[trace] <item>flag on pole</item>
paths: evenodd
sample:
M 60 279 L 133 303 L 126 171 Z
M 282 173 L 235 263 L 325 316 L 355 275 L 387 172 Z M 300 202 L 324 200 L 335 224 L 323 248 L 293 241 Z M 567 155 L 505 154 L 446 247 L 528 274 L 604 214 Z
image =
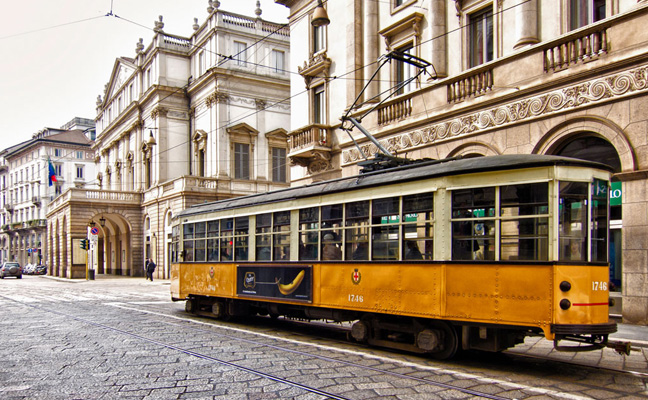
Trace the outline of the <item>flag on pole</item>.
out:
M 48 168 L 49 174 L 48 172 L 49 178 L 49 186 L 52 186 L 53 182 L 57 182 L 56 175 L 56 171 L 49 157 L 48 158 Z

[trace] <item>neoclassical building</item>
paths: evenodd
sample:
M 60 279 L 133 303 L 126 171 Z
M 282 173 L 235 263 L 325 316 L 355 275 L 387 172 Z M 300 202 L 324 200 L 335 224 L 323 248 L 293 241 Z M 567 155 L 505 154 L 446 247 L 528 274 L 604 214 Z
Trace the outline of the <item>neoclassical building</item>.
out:
M 92 189 L 97 187 L 94 183 L 95 168 L 93 152 L 91 148 L 94 134 L 94 121 L 76 117 L 60 128 L 46 128 L 34 134 L 31 139 L 0 151 L 0 188 L 2 209 L 0 209 L 0 261 L 18 261 L 23 267 L 27 264 L 45 264 L 49 250 L 46 239 L 46 212 L 51 201 L 69 188 L 79 188 Z M 55 175 L 50 183 L 50 164 Z
M 165 33 L 162 15 L 155 23 L 153 39 L 147 44 L 140 38 L 133 57 L 121 57 L 116 60 L 104 94 L 97 99 L 97 138 L 93 147 L 98 189 L 69 189 L 51 202 L 47 217 L 50 264 L 59 265 L 60 275 L 72 278 L 86 278 L 85 253 L 79 247 L 81 239 L 90 236 L 94 243 L 88 253 L 88 266 L 98 274 L 144 276 L 144 259 L 149 256 L 157 263 L 156 275 L 161 278 L 169 277 L 171 218 L 179 211 L 194 204 L 289 187 L 287 133 L 290 115 L 288 74 L 285 67 L 289 62 L 289 30 L 286 25 L 264 21 L 257 2 L 256 19 L 220 10 L 218 2 L 207 1 L 206 20 L 200 24 L 196 18 L 190 38 Z M 89 235 L 90 227 L 95 228 L 96 235 Z
M 289 153 L 293 186 L 358 173 L 358 163 L 376 153 L 378 148 L 357 129 L 341 130 L 340 118 L 346 115 L 361 119 L 361 125 L 389 151 L 401 157 L 440 159 L 455 156 L 479 156 L 518 153 L 565 155 L 604 162 L 614 167 L 611 207 L 612 227 L 610 234 L 611 279 L 617 304 L 611 311 L 631 323 L 648 324 L 648 146 L 648 34 L 648 2 L 632 0 L 502 0 L 346 0 L 322 2 L 311 0 L 274 0 L 290 9 L 291 57 L 300 74 L 293 75 L 291 83 L 292 106 Z M 328 20 L 312 21 L 319 5 L 326 9 Z

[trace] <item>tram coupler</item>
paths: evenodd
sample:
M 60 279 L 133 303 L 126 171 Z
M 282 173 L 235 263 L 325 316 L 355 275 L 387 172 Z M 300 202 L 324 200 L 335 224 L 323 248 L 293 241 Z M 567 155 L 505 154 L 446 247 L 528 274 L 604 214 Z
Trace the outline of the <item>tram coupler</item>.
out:
M 614 350 L 618 353 L 621 354 L 630 355 L 632 349 L 633 350 L 638 351 L 639 349 L 631 347 L 631 342 L 613 341 L 608 341 L 605 345 L 605 346 Z

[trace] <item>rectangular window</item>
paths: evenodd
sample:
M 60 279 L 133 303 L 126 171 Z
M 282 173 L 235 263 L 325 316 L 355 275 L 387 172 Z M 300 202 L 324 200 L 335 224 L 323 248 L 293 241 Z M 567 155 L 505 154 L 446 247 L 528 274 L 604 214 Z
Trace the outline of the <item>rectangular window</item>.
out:
M 285 63 L 285 53 L 282 51 L 276 50 L 272 50 L 271 59 L 271 67 L 275 73 L 284 73 L 285 71 L 284 65 Z
M 300 242 L 299 259 L 305 261 L 311 261 L 318 260 L 319 249 L 318 240 L 319 218 L 320 207 L 314 207 L 300 210 L 299 215 L 299 232 Z
M 397 93 L 399 95 L 413 91 L 415 87 L 415 83 L 412 79 L 416 74 L 415 67 L 408 63 L 398 60 L 397 60 L 395 64 L 395 76 L 396 84 L 398 88 Z M 398 49 L 400 53 L 410 54 L 413 49 L 412 45 L 408 45 L 408 46 Z
M 79 159 L 83 159 L 84 157 L 83 158 L 84 152 L 82 151 L 76 151 L 76 158 Z
M 63 152 L 62 149 L 55 148 L 54 151 L 54 156 L 57 157 L 61 157 L 63 156 Z
M 76 166 L 76 178 L 79 179 L 83 179 L 84 177 L 84 167 L 82 166 Z
M 290 260 L 290 211 L 285 211 L 283 212 L 277 212 L 273 213 L 273 260 L 277 261 L 280 260 Z
M 494 243 L 495 225 L 494 217 L 495 213 L 495 188 L 485 188 L 465 189 L 453 191 L 452 196 L 452 260 L 495 260 L 495 253 L 492 247 Z
M 235 260 L 240 261 L 248 261 L 249 238 L 248 240 L 249 228 L 249 217 L 236 217 L 235 220 L 234 243 L 234 249 Z
M 220 225 L 218 220 L 207 221 L 207 231 L 206 235 L 207 239 L 207 261 L 219 261 L 219 229 Z
M 559 215 L 559 259 L 563 261 L 569 260 L 574 261 L 586 261 L 587 211 L 588 184 L 583 182 L 560 182 Z
M 493 16 L 492 9 L 488 9 L 470 15 L 469 20 L 470 30 L 469 28 L 470 42 L 470 67 L 474 67 L 493 60 L 494 39 L 493 26 Z
M 341 232 L 343 217 L 343 205 L 341 204 L 321 206 L 321 254 L 322 260 L 328 261 L 335 260 L 342 260 L 342 230 Z
M 500 231 L 500 260 L 512 260 L 547 261 L 549 256 L 548 245 L 548 183 L 537 183 L 535 184 L 528 184 L 504 186 L 500 187 L 500 208 L 501 212 Z
M 326 122 L 325 94 L 324 85 L 321 85 L 316 87 L 312 90 L 313 94 L 313 123 L 320 124 L 325 124 Z
M 56 164 L 55 167 L 56 176 L 62 176 L 62 164 Z
M 256 222 L 256 259 L 259 261 L 271 261 L 271 242 L 272 234 L 271 236 L 272 214 L 270 213 L 257 215 Z
M 287 181 L 286 174 L 286 149 L 282 148 L 272 148 L 272 182 L 279 182 L 284 183 Z
M 206 222 L 197 222 L 194 227 L 195 247 L 194 245 L 195 252 L 195 256 L 194 261 L 199 262 L 204 262 L 206 259 Z
M 595 179 L 591 186 L 592 190 L 591 235 L 591 261 L 596 262 L 606 262 L 608 258 L 608 183 L 609 182 Z
M 206 69 L 205 54 L 204 50 L 203 52 L 202 50 L 198 55 L 198 75 L 201 76 L 203 75 Z
M 606 18 L 606 0 L 570 0 L 570 30 L 577 29 L 601 20 Z
M 236 143 L 234 144 L 235 154 L 235 160 L 234 171 L 235 179 L 250 180 L 250 163 L 249 144 Z
M 403 198 L 403 207 L 401 220 L 403 223 L 403 259 L 408 260 L 420 260 L 424 259 L 429 260 L 433 259 L 433 207 L 434 197 L 433 193 L 422 194 L 407 196 Z
M 326 26 L 313 26 L 313 53 L 318 53 L 318 52 L 326 50 Z
M 220 229 L 220 261 L 231 261 L 233 258 L 233 236 L 234 220 L 235 219 L 231 218 L 221 220 Z
M 372 203 L 372 260 L 399 260 L 399 225 L 400 221 L 399 198 L 375 199 Z
M 236 61 L 236 65 L 245 67 L 247 64 L 247 47 L 246 43 L 235 41 L 234 42 L 234 57 L 233 57 Z
M 369 260 L 369 201 L 361 201 L 345 204 L 345 259 L 348 260 Z

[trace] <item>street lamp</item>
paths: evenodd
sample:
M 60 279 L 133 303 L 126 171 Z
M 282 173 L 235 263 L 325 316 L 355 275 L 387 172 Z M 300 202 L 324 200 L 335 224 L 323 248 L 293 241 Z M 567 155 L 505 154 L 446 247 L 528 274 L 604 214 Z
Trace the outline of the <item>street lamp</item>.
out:
M 106 219 L 102 216 L 99 220 L 101 227 L 105 227 Z
M 89 227 L 92 228 L 96 226 L 96 223 L 95 222 L 91 220 L 88 224 Z
M 313 17 L 310 24 L 316 27 L 326 26 L 330 24 L 330 20 L 324 7 L 321 0 L 318 0 L 318 4 L 313 13 Z

